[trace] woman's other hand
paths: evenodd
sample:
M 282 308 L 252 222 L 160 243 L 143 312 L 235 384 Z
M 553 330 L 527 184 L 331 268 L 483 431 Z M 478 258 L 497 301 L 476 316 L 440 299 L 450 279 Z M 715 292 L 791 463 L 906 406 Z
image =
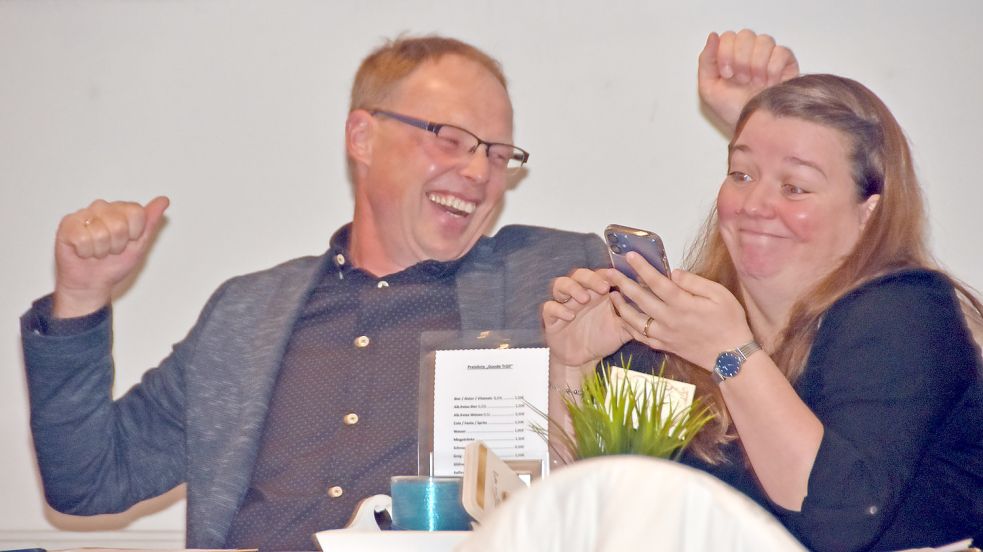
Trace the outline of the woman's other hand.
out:
M 797 59 L 789 48 L 778 45 L 772 37 L 766 34 L 758 34 L 748 29 L 744 29 L 738 32 L 710 33 L 698 61 L 698 87 L 700 98 L 728 137 L 732 136 L 741 111 L 746 103 L 761 90 L 797 76 L 800 72 Z
M 582 268 L 575 271 L 568 277 L 557 278 L 552 285 L 552 300 L 545 303 L 542 310 L 547 345 L 551 351 L 551 360 L 567 366 L 581 366 L 598 360 L 614 352 L 633 337 L 626 330 L 612 307 L 609 282 L 602 277 L 602 272 Z

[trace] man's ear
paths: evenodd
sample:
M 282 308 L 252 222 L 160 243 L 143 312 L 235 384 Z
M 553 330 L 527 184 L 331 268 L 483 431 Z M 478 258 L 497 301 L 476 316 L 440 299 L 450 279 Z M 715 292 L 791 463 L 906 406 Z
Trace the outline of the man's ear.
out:
M 375 127 L 375 120 L 369 112 L 361 109 L 356 109 L 349 113 L 346 123 L 345 135 L 346 139 L 346 149 L 350 158 L 357 163 L 367 165 L 371 163 L 373 138 Z
M 873 194 L 864 201 L 861 205 L 860 221 L 861 229 L 865 227 L 871 216 L 874 212 L 881 196 L 878 194 Z

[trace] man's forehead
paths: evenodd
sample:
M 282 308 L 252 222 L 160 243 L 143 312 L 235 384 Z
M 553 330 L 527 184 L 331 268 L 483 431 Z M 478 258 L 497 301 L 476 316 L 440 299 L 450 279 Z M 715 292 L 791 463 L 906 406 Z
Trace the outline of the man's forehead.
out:
M 511 133 L 512 119 L 511 101 L 507 91 L 495 75 L 479 63 L 455 54 L 448 54 L 438 59 L 424 62 L 400 82 L 390 97 L 394 110 L 402 107 L 425 110 L 411 115 L 428 118 L 445 117 L 440 122 L 462 124 L 507 125 L 495 131 Z M 457 117 L 468 120 L 455 119 L 447 117 Z
M 449 79 L 487 80 L 495 83 L 502 93 L 506 94 L 504 84 L 486 67 L 477 61 L 458 54 L 451 53 L 421 62 L 407 77 L 422 73 L 442 75 Z

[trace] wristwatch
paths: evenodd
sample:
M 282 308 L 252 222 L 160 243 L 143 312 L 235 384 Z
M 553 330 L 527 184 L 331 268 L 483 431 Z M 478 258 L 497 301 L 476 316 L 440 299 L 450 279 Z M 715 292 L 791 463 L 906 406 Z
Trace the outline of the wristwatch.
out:
M 719 384 L 728 379 L 735 377 L 740 371 L 743 364 L 750 355 L 760 350 L 760 344 L 753 340 L 735 349 L 722 352 L 718 355 L 714 366 L 713 373 L 715 381 Z

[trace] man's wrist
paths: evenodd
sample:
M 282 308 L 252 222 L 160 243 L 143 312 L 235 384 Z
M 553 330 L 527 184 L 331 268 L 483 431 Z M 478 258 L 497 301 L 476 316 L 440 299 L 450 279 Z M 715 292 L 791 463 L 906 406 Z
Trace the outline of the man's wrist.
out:
M 86 292 L 82 293 L 59 289 L 56 289 L 52 296 L 51 317 L 55 319 L 70 319 L 83 317 L 95 313 L 108 306 L 111 299 L 111 293 L 96 293 Z
M 78 317 L 60 318 L 53 315 L 53 295 L 48 295 L 34 302 L 32 310 L 33 315 L 29 324 L 30 329 L 40 335 L 55 337 L 65 337 L 80 334 L 90 330 L 103 323 L 110 313 L 110 308 L 108 304 L 90 313 Z

